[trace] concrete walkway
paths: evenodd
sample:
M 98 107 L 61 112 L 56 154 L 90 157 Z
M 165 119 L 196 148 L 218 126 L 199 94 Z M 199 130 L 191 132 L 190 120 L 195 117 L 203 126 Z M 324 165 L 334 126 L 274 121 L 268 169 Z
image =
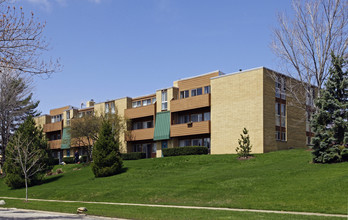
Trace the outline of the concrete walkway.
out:
M 70 214 L 64 213 L 52 212 L 33 210 L 24 209 L 10 208 L 0 208 L 0 219 L 14 219 L 19 220 L 23 219 L 27 220 L 30 219 L 51 220 L 53 219 L 58 220 L 75 220 L 79 219 L 84 220 L 104 220 L 117 219 L 115 218 L 111 218 L 95 216 L 85 215 Z
M 56 200 L 38 199 L 28 199 L 31 201 L 55 202 L 70 203 L 74 203 L 95 204 L 116 205 L 127 206 L 131 206 L 152 207 L 169 208 L 192 209 L 211 210 L 230 211 L 245 212 L 268 213 L 283 214 L 300 215 L 311 216 L 334 217 L 338 217 L 347 218 L 348 220 L 348 215 L 336 214 L 314 213 L 310 212 L 306 212 L 284 211 L 269 210 L 247 209 L 227 208 L 211 207 L 207 207 L 189 206 L 167 205 L 147 204 L 125 203 L 104 202 L 100 202 L 78 201 Z M 0 199 L 8 199 L 25 200 L 24 198 L 6 197 L 0 197 Z

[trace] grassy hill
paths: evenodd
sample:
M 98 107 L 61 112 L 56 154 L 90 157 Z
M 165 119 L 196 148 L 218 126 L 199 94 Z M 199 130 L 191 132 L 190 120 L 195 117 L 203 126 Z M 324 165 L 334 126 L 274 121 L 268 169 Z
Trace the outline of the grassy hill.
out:
M 75 165 L 56 166 L 55 169 L 63 168 L 64 173 L 47 178 L 44 184 L 29 188 L 29 198 L 36 198 L 60 200 L 93 201 L 162 204 L 204 206 L 276 210 L 299 211 L 347 214 L 348 170 L 348 163 L 334 164 L 310 164 L 311 157 L 310 152 L 303 150 L 288 150 L 256 155 L 254 159 L 243 161 L 236 160 L 236 155 L 207 155 L 146 159 L 135 161 L 123 161 L 127 171 L 115 176 L 103 178 L 95 178 L 89 166 Z M 24 189 L 12 190 L 5 185 L 2 179 L 0 179 L 0 196 L 19 197 L 25 197 Z

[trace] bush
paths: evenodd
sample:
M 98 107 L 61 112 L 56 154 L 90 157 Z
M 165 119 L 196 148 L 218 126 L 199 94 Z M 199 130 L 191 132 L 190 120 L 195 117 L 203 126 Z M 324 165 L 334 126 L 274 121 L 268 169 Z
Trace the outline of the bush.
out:
M 57 158 L 51 158 L 49 162 L 49 165 L 58 165 L 59 163 L 59 159 Z
M 238 146 L 236 149 L 236 151 L 239 157 L 243 157 L 245 158 L 249 156 L 251 156 L 251 151 L 252 145 L 250 143 L 250 138 L 248 132 L 248 131 L 245 127 L 242 132 L 244 133 L 239 135 L 241 136 L 241 139 L 238 139 L 239 148 Z
M 195 155 L 208 154 L 209 151 L 207 147 L 199 146 L 188 146 L 184 147 L 180 147 L 163 149 L 162 152 L 164 157 L 172 156 L 189 155 Z
M 63 162 L 67 164 L 73 164 L 74 162 L 74 157 L 63 157 Z
M 82 155 L 80 161 L 80 163 L 86 163 L 87 161 L 87 155 Z
M 121 158 L 124 160 L 137 160 L 146 158 L 146 153 L 140 152 L 130 152 L 132 153 L 127 153 L 121 154 Z

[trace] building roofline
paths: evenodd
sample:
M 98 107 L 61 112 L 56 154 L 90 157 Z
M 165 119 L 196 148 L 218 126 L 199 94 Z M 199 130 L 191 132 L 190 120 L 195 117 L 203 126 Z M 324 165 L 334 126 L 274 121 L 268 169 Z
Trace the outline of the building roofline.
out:
M 225 74 L 220 76 L 212 77 L 211 80 L 224 77 L 233 75 L 238 74 L 239 74 L 255 70 L 260 69 L 264 69 L 262 68 L 268 69 L 262 66 L 260 67 L 258 67 L 245 70 L 239 71 L 234 72 Z M 272 69 L 271 71 L 273 71 Z
M 223 72 L 219 70 L 214 70 L 216 71 L 213 71 L 206 73 L 193 76 L 189 77 L 182 78 L 175 81 L 174 82 L 186 80 L 195 78 L 207 75 L 214 73 L 219 72 L 220 75 L 220 72 L 223 76 L 225 73 L 223 73 Z

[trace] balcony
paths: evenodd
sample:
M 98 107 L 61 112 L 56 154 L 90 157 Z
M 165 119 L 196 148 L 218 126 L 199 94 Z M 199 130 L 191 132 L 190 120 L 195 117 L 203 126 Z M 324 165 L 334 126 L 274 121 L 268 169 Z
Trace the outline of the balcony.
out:
M 61 149 L 61 140 L 51 140 L 53 141 L 48 141 L 48 142 L 50 149 Z
M 206 134 L 210 133 L 210 121 L 202 121 L 200 122 L 194 122 L 190 123 L 182 124 L 171 125 L 170 132 L 170 136 L 173 137 L 186 136 L 193 135 Z
M 171 112 L 176 112 L 194 109 L 206 107 L 209 107 L 210 105 L 210 94 L 203 94 L 205 95 L 201 95 L 187 98 L 183 99 L 172 100 L 170 103 L 170 108 Z
M 58 131 L 62 130 L 63 126 L 63 123 L 62 122 L 64 121 L 60 121 L 58 122 L 46 124 L 44 124 L 43 129 L 43 131 L 47 133 L 48 132 Z
M 130 134 L 127 134 L 126 137 L 126 141 L 134 141 L 147 140 L 151 139 L 152 140 L 154 136 L 154 128 L 149 128 L 145 129 L 141 129 L 135 130 L 130 131 Z
M 139 118 L 144 117 L 150 116 L 154 116 L 156 111 L 155 106 L 155 104 L 150 104 L 152 105 L 143 106 L 135 108 L 125 109 L 125 117 L 129 119 Z

